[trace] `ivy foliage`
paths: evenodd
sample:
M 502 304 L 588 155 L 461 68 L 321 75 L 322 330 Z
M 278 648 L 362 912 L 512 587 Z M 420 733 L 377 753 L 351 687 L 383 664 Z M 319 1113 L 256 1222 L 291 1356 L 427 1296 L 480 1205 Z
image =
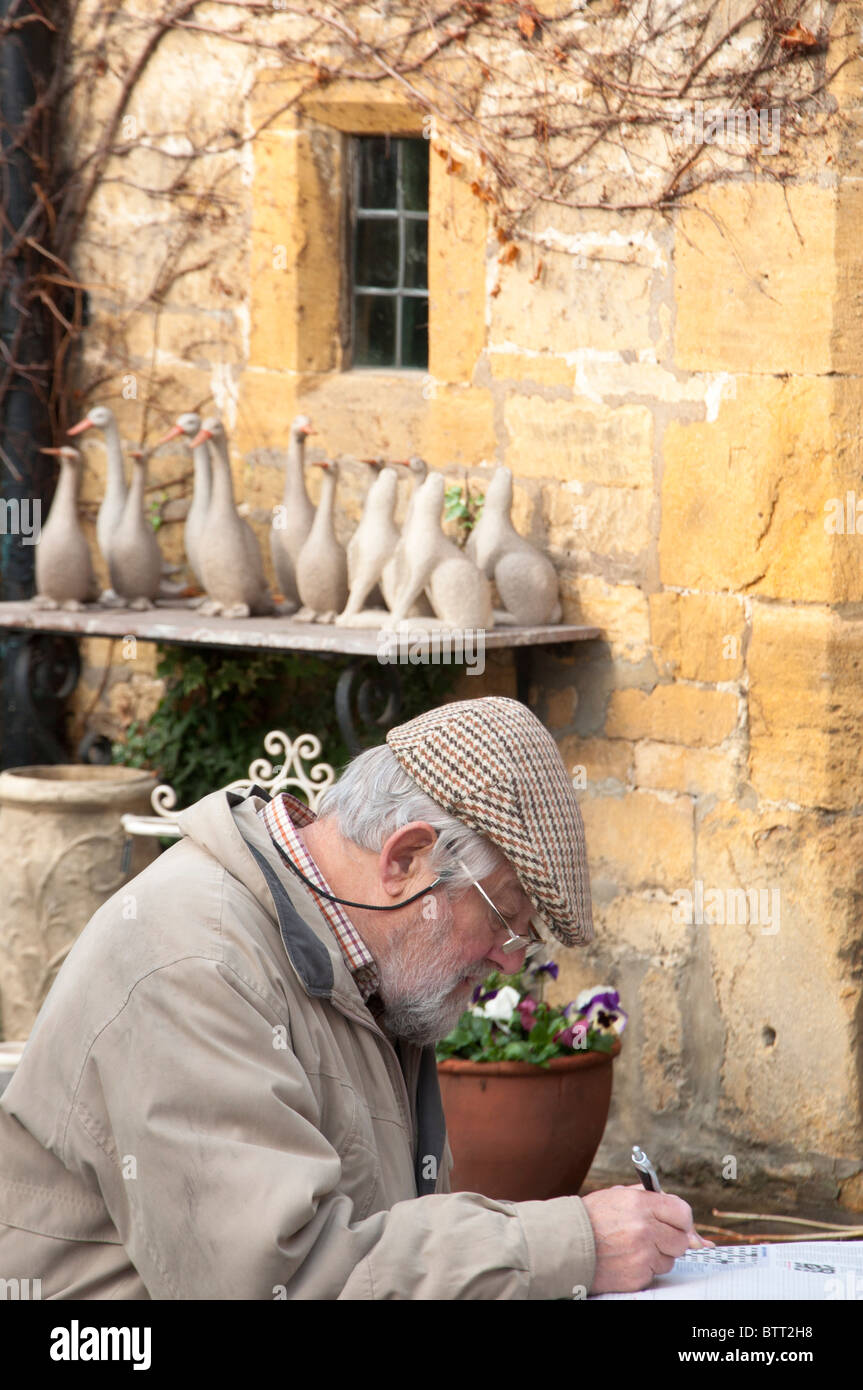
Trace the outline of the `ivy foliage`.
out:
M 131 724 L 125 742 L 113 743 L 113 762 L 150 770 L 176 790 L 179 806 L 186 806 L 235 779 L 246 776 L 251 761 L 264 755 L 263 737 L 273 728 L 283 729 L 291 738 L 309 731 L 321 740 L 322 760 L 332 763 L 337 772 L 351 757 L 336 720 L 335 686 L 348 661 L 329 660 L 306 654 L 243 651 L 237 654 L 214 648 L 160 647 L 157 673 L 166 683 L 164 696 L 149 721 Z M 400 723 L 444 701 L 460 671 L 456 665 L 411 666 L 402 683 Z M 359 730 L 366 747 L 383 742 L 386 729 Z

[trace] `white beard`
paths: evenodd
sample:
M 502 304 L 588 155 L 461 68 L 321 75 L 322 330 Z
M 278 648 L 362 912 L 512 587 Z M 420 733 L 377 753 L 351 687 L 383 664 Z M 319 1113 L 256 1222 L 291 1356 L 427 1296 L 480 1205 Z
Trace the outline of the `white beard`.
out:
M 392 933 L 377 960 L 381 980 L 379 992 L 385 1006 L 378 1023 L 389 1035 L 421 1046 L 436 1042 L 450 1032 L 469 1003 L 470 995 L 463 990 L 454 995 L 454 990 L 464 981 L 478 983 L 485 978 L 491 968 L 487 962 L 466 967 L 460 963 L 458 949 L 452 935 L 453 917 L 451 906 L 448 902 L 445 912 L 430 922 L 419 913 L 414 921 Z

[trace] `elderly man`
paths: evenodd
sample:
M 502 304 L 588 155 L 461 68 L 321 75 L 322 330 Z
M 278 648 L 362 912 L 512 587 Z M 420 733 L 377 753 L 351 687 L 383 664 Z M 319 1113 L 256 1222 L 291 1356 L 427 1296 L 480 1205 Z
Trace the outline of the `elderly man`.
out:
M 390 731 L 386 746 L 360 754 L 323 801 L 317 820 L 293 797 L 212 793 L 180 816 L 184 838 L 95 914 L 65 962 L 0 1106 L 0 1277 L 41 1278 L 43 1297 L 195 1299 L 567 1298 L 580 1286 L 593 1291 L 637 1289 L 699 1241 L 685 1202 L 633 1186 L 540 1202 L 508 1202 L 449 1190 L 449 1160 L 432 1044 L 450 1029 L 489 969 L 518 970 L 538 919 L 567 946 L 590 940 L 592 928 L 582 824 L 570 783 L 552 738 L 522 704 L 490 697 L 444 706 Z

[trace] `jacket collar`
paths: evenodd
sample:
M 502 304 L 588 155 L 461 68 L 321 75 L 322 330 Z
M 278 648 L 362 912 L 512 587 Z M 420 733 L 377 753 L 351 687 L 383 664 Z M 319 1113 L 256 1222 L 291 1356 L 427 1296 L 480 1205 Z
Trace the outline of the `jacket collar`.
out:
M 261 870 L 274 902 L 278 918 L 280 932 L 285 949 L 297 974 L 307 993 L 316 997 L 331 997 L 334 985 L 334 967 L 330 952 L 324 943 L 309 927 L 296 910 L 283 882 L 258 848 L 246 839 L 247 847 Z
M 285 950 L 303 988 L 314 997 L 332 997 L 355 1012 L 359 1008 L 366 1010 L 341 951 L 311 894 L 291 875 L 290 883 L 265 826 L 256 812 L 269 798 L 269 793 L 254 785 L 247 794 L 222 789 L 205 797 L 175 817 L 182 833 L 208 852 L 251 893 L 268 916 L 277 923 Z

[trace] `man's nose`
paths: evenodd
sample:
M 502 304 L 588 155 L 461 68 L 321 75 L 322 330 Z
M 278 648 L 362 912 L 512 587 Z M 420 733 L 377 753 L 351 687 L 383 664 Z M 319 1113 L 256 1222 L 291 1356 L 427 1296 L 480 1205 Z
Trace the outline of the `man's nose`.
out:
M 495 963 L 496 967 L 505 975 L 512 975 L 518 972 L 524 964 L 527 948 L 526 946 L 514 952 L 504 952 L 498 944 L 488 954 L 487 958 Z

